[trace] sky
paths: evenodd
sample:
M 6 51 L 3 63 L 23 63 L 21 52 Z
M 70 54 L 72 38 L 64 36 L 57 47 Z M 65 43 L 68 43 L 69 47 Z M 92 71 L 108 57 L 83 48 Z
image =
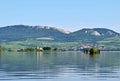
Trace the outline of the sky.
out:
M 115 31 L 120 33 L 120 0 L 0 0 L 0 27 L 2 27 L 10 25 L 32 25 L 32 26 L 36 25 L 47 26 L 51 26 L 63 29 L 70 31 L 74 31 L 79 30 L 83 28 L 106 28 L 111 29 Z

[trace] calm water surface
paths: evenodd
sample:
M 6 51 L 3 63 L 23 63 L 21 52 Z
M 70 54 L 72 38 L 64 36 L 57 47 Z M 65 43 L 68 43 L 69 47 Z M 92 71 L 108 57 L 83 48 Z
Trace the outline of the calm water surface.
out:
M 120 81 L 120 52 L 118 51 L 111 51 L 101 52 L 101 54 L 91 56 L 88 54 L 83 54 L 82 52 L 72 51 L 67 51 L 65 52 L 49 52 L 31 53 L 18 53 L 16 52 L 12 53 L 8 53 L 8 52 L 0 54 L 0 81 L 28 81 L 26 80 L 33 81 L 68 81 L 66 80 L 73 81 Z

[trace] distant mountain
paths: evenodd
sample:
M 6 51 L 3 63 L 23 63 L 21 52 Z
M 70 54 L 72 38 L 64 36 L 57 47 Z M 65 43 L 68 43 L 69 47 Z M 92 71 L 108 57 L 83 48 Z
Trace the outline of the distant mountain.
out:
M 70 36 L 72 36 L 73 40 L 84 42 L 87 43 L 85 42 L 90 43 L 96 43 L 96 41 L 102 40 L 106 38 L 116 37 L 120 36 L 120 34 L 112 30 L 104 28 L 96 28 L 92 29 L 84 29 L 71 33 L 70 32 Z
M 97 43 L 95 42 L 100 41 L 106 38 L 117 37 L 119 37 L 120 35 L 120 34 L 116 32 L 109 29 L 101 28 L 87 29 L 83 29 L 78 31 L 72 32 L 73 33 L 64 30 L 53 27 L 45 26 L 36 26 L 20 25 L 14 25 L 12 26 L 1 27 L 0 30 L 0 40 L 1 42 L 6 41 L 20 41 L 29 39 L 40 40 L 46 40 L 55 41 L 70 42 L 75 42 L 90 43 Z
M 61 41 L 65 39 L 64 38 L 67 36 L 68 32 L 52 27 L 44 26 L 34 26 L 20 25 L 12 25 L 14 26 L 10 26 L 2 27 L 0 29 L 0 41 L 15 41 L 19 40 L 34 39 L 38 39 L 42 37 L 50 38 L 57 41 Z

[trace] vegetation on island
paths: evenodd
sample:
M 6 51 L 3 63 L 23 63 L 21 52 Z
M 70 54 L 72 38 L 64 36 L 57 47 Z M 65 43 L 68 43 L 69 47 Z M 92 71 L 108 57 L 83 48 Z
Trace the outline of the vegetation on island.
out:
M 4 48 L 0 45 L 0 52 L 4 51 L 13 52 L 34 52 L 47 51 L 58 51 L 58 48 L 45 47 L 41 48 L 41 47 L 36 48 L 38 47 L 35 48 L 33 47 L 28 47 L 20 49 L 14 49 L 10 48 L 6 49 L 2 49 Z
M 40 49 L 34 48 L 26 48 L 17 50 L 17 52 L 33 52 L 37 51 L 35 52 L 46 51 L 51 51 L 52 50 L 51 47 L 45 47 L 41 48 L 38 48 Z
M 48 51 L 52 50 L 51 49 L 51 47 L 43 47 L 43 50 Z
M 91 48 L 87 48 L 83 49 L 83 51 L 85 54 L 89 54 L 87 53 L 92 54 L 100 54 L 100 50 L 98 49 L 94 46 Z
M 90 54 L 99 54 L 100 52 L 99 48 L 98 50 L 95 46 L 93 47 L 89 50 Z
M 3 50 L 1 44 L 0 47 L 0 52 L 4 51 Z
M 9 47 L 8 52 L 14 52 L 14 50 L 10 48 Z

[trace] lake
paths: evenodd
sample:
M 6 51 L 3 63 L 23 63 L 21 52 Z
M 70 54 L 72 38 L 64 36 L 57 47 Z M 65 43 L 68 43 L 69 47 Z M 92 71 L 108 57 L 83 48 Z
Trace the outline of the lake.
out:
M 120 77 L 120 51 L 102 51 L 101 54 L 92 55 L 86 54 L 81 53 L 83 52 L 77 51 L 67 51 L 63 52 L 38 52 L 36 53 L 32 52 L 27 53 L 17 52 L 11 52 L 9 53 L 7 52 L 0 54 L 0 81 L 28 81 L 26 80 L 33 81 L 119 81 Z

